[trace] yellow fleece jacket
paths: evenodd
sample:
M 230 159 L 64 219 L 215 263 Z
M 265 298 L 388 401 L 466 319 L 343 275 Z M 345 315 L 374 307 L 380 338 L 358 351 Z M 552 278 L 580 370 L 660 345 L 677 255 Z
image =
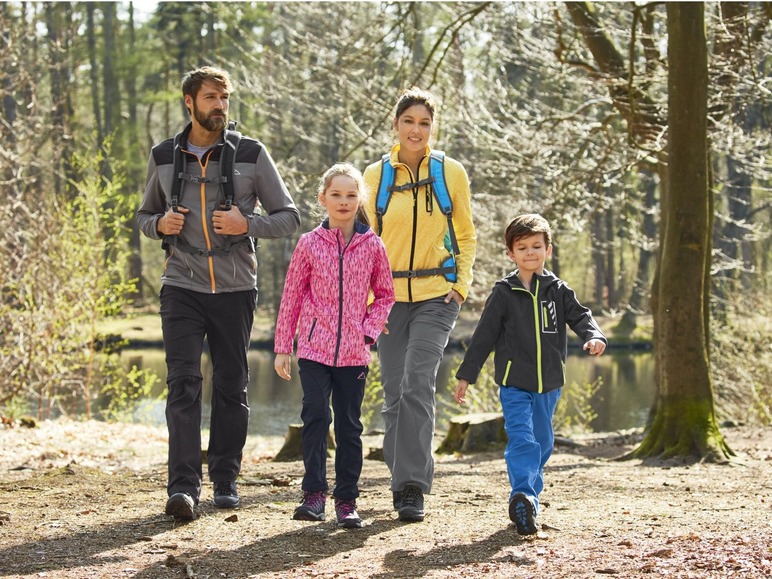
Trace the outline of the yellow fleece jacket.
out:
M 382 164 L 380 160 L 367 167 L 364 173 L 365 182 L 369 191 L 369 197 L 365 209 L 372 227 L 381 237 L 386 247 L 392 271 L 418 270 L 438 268 L 450 255 L 443 243 L 448 229 L 447 219 L 428 185 L 401 191 L 392 192 L 387 209 L 383 217 L 382 231 L 378 231 L 378 224 L 375 209 Z M 449 282 L 441 275 L 411 278 L 397 278 L 393 280 L 397 302 L 418 302 L 446 295 L 452 288 L 466 300 L 472 281 L 472 271 L 476 248 L 476 235 L 471 213 L 471 195 L 468 177 L 464 168 L 459 162 L 445 156 L 444 167 L 446 184 L 450 194 L 453 206 L 452 220 L 460 252 L 456 257 L 457 274 L 456 283 Z M 399 145 L 395 145 L 390 152 L 390 161 L 396 172 L 395 185 L 420 181 L 428 176 L 429 146 L 419 166 L 419 174 L 415 177 L 408 166 L 398 161 Z

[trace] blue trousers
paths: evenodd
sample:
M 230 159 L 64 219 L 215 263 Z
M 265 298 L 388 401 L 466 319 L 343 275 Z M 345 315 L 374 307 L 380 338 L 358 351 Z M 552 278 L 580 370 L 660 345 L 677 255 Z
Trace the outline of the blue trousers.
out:
M 363 462 L 361 409 L 368 370 L 368 366 L 353 366 L 335 367 L 304 359 L 299 359 L 299 375 L 303 391 L 301 415 L 303 426 L 301 437 L 305 472 L 301 487 L 305 491 L 328 491 L 328 485 L 326 476 L 327 446 L 327 436 L 332 419 L 330 400 L 334 411 L 334 429 L 336 445 L 335 460 L 336 483 L 332 493 L 336 498 L 346 500 L 358 498 L 358 484 Z
M 200 495 L 202 479 L 201 434 L 201 406 L 202 384 L 201 360 L 205 336 L 208 343 L 212 365 L 212 392 L 209 442 L 207 456 L 209 478 L 212 482 L 235 481 L 240 471 L 243 449 L 247 436 L 249 412 L 247 389 L 249 379 L 247 353 L 257 298 L 257 290 L 217 294 L 205 294 L 171 286 L 162 286 L 160 299 L 163 339 L 166 356 L 168 393 L 166 408 L 167 427 L 169 432 L 168 479 L 167 490 L 169 495 L 179 492 L 189 493 L 197 502 Z
M 545 465 L 552 453 L 554 445 L 554 435 L 552 421 L 556 406 L 561 394 L 561 388 L 545 393 L 531 392 L 514 387 L 500 387 L 500 396 L 508 441 L 504 454 L 511 488 L 510 500 L 515 493 L 521 492 L 531 498 L 538 514 L 539 504 L 538 498 L 544 487 L 543 470 Z

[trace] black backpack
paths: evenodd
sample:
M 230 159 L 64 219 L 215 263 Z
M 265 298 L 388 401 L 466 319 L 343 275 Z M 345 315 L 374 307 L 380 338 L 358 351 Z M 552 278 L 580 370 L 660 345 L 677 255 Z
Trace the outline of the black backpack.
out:
M 234 182 L 234 169 L 236 153 L 242 137 L 241 133 L 235 129 L 237 121 L 229 121 L 228 126 L 224 133 L 224 142 L 220 159 L 220 175 L 216 177 L 198 177 L 187 174 L 185 170 L 185 157 L 180 144 L 183 133 L 179 133 L 174 137 L 173 152 L 173 182 L 171 196 L 171 204 L 173 211 L 177 212 L 182 188 L 182 182 L 187 181 L 199 184 L 213 182 L 221 184 L 224 198 L 221 208 L 226 211 L 231 209 L 235 193 Z M 229 235 L 224 247 L 210 250 L 192 247 L 177 239 L 177 236 L 165 236 L 162 246 L 166 249 L 173 246 L 186 253 L 209 256 L 214 255 L 229 255 L 231 248 L 231 240 Z M 248 237 L 243 242 L 250 242 Z

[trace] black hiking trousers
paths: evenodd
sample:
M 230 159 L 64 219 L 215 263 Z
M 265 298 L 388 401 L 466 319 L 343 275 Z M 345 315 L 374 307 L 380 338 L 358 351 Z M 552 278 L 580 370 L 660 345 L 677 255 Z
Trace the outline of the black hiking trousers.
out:
M 212 384 L 210 433 L 207 457 L 209 479 L 213 482 L 234 481 L 238 476 L 248 427 L 249 411 L 247 392 L 249 377 L 247 354 L 257 298 L 257 290 L 215 294 L 206 294 L 172 286 L 163 286 L 161 292 L 161 317 L 167 368 L 167 388 L 166 418 L 169 435 L 168 478 L 168 496 L 180 492 L 190 494 L 198 503 L 202 484 L 201 408 L 202 382 L 201 360 L 205 336 L 209 347 L 212 369 Z

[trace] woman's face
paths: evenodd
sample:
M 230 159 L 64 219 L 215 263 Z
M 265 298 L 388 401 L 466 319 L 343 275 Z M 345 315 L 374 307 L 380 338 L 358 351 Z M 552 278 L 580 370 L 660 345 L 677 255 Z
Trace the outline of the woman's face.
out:
M 429 110 L 424 104 L 416 104 L 404 110 L 400 116 L 394 122 L 394 127 L 398 134 L 399 143 L 401 149 L 413 152 L 423 152 L 428 143 L 431 133 L 433 120 Z

